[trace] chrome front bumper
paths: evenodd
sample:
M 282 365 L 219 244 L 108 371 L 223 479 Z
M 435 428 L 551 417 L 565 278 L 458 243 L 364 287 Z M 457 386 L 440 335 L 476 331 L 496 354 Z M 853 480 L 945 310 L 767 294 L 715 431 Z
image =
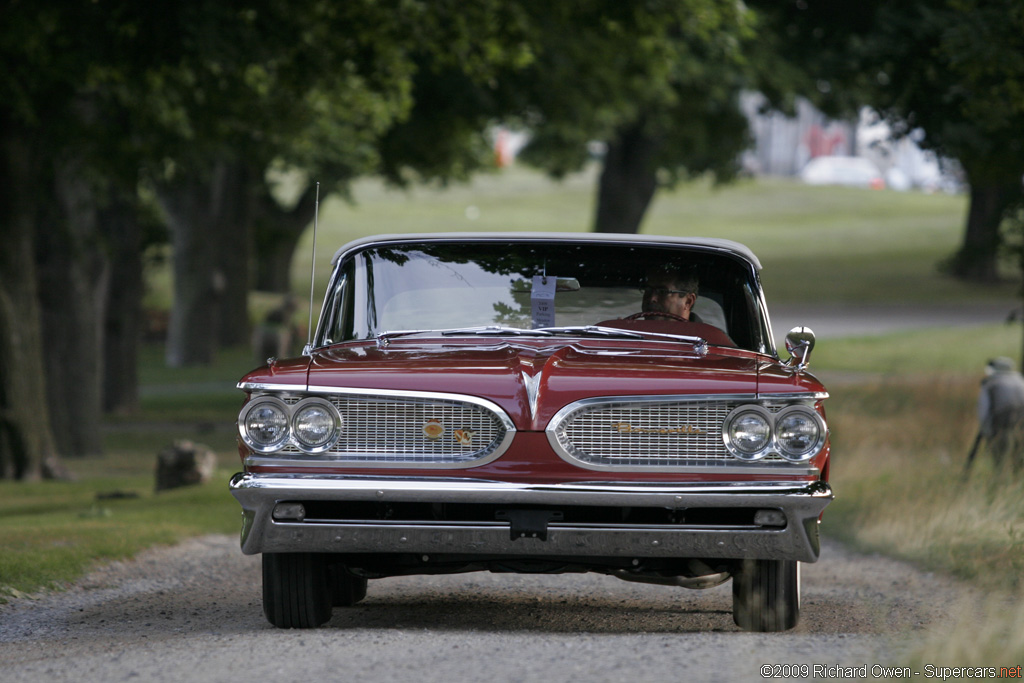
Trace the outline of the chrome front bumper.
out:
M 830 487 L 821 481 L 809 484 L 777 483 L 708 485 L 639 485 L 598 483 L 537 485 L 461 479 L 366 478 L 316 475 L 271 475 L 240 473 L 231 478 L 230 489 L 243 508 L 241 546 L 244 553 L 281 552 L 380 553 L 431 553 L 533 557 L 639 557 L 787 559 L 814 563 L 819 556 L 818 517 L 833 497 Z M 735 526 L 549 523 L 546 538 L 512 538 L 508 521 L 468 522 L 393 522 L 376 520 L 286 521 L 273 519 L 273 511 L 278 502 L 337 501 L 396 503 L 475 503 L 509 505 L 693 508 L 751 508 L 783 511 L 787 523 L 784 527 Z

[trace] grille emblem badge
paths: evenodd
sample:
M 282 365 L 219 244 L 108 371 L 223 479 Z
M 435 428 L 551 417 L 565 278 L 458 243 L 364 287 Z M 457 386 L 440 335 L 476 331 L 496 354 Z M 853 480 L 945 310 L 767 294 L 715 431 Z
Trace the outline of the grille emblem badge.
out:
M 627 422 L 611 422 L 612 428 L 621 434 L 645 434 L 668 435 L 696 435 L 708 433 L 696 427 L 688 425 L 677 427 L 666 427 L 662 428 L 654 427 L 646 427 L 634 426 Z
M 436 418 L 432 418 L 427 420 L 422 429 L 423 433 L 427 439 L 433 440 L 437 440 L 445 433 L 445 429 L 440 420 Z

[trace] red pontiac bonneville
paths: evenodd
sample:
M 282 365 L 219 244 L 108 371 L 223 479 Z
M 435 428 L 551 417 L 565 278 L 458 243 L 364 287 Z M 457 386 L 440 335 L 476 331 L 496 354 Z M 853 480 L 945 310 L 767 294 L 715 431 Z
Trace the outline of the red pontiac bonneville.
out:
M 381 236 L 359 240 L 339 249 L 315 335 L 301 358 L 270 360 L 238 383 L 248 396 L 237 421 L 244 471 L 232 477 L 231 490 L 243 508 L 242 551 L 262 554 L 264 614 L 276 627 L 317 627 L 330 619 L 332 607 L 352 605 L 366 595 L 368 580 L 391 576 L 479 571 L 532 573 L 599 572 L 627 580 L 709 589 L 732 578 L 734 621 L 743 629 L 774 632 L 795 626 L 800 610 L 800 564 L 819 558 L 819 516 L 833 497 L 828 482 L 830 448 L 823 403 L 828 393 L 805 368 L 814 339 L 810 330 L 798 327 L 787 336 L 788 360 L 778 358 L 759 281 L 759 262 L 747 247 L 727 240 L 644 236 L 516 233 Z

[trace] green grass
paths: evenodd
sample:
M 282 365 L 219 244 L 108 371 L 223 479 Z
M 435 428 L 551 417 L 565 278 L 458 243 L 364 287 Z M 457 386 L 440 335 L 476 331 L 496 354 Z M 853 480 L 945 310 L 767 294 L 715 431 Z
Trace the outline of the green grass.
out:
M 912 377 L 923 374 L 965 373 L 978 380 L 985 363 L 995 356 L 1006 356 L 1017 359 L 1021 354 L 1022 327 L 1019 323 L 989 325 L 966 328 L 931 328 L 906 331 L 885 335 L 819 341 L 812 354 L 812 369 L 898 377 L 903 376 Z
M 154 493 L 152 476 L 117 476 L 92 478 L 76 482 L 0 483 L 0 520 L 0 548 L 0 598 L 56 587 L 78 578 L 85 569 L 99 562 L 128 558 L 145 548 L 159 544 L 171 544 L 192 536 L 210 533 L 234 533 L 239 525 L 239 508 L 224 486 L 227 472 L 219 472 L 215 480 L 206 485 Z M 102 495 L 112 493 L 138 497 L 106 499 Z

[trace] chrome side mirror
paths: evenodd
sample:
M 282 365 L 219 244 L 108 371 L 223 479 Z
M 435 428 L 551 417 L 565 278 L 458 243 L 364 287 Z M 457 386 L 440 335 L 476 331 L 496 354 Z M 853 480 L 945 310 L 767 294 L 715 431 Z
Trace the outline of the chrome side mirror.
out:
M 815 343 L 815 336 L 813 332 L 810 328 L 803 326 L 793 328 L 786 336 L 785 341 L 786 350 L 791 356 L 787 364 L 798 372 L 806 368 L 809 363 L 810 354 L 814 347 Z

